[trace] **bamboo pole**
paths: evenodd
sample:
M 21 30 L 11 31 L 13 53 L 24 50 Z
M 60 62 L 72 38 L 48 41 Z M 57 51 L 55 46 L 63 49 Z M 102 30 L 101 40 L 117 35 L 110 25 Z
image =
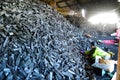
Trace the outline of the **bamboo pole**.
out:
M 117 67 L 117 71 L 116 80 L 120 80 L 120 40 L 119 38 L 118 50 L 118 56 Z

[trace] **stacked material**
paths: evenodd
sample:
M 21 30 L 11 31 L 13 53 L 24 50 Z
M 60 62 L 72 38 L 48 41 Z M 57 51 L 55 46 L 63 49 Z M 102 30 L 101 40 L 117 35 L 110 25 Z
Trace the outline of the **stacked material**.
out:
M 89 80 L 92 75 L 87 75 L 90 73 L 85 70 L 85 64 L 88 64 L 87 63 L 84 57 L 80 52 L 81 49 L 85 50 L 86 49 L 90 46 L 89 41 L 90 43 L 90 39 L 84 37 L 83 35 L 83 31 L 70 24 L 65 18 L 56 11 L 53 10 L 50 6 L 45 3 L 41 2 L 38 1 L 40 0 L 0 0 L 0 80 Z

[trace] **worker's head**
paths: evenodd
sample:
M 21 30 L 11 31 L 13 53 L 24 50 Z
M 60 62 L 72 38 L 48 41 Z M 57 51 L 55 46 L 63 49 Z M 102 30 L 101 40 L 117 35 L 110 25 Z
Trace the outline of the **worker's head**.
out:
M 91 48 L 95 48 L 96 47 L 96 43 L 95 42 L 91 42 Z

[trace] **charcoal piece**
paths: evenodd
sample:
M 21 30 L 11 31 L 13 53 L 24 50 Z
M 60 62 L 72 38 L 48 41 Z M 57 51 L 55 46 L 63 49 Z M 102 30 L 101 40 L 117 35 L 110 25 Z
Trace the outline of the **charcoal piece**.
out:
M 25 80 L 29 80 L 30 77 L 33 77 L 31 76 L 33 69 L 33 67 L 30 67 L 30 70 Z
M 68 77 L 73 78 L 73 75 L 71 73 L 67 72 L 62 72 L 62 74 Z
M 38 79 L 44 79 L 46 77 L 44 75 L 40 73 L 35 73 L 35 72 L 31 75 L 34 75 L 32 76 Z
M 4 48 L 7 44 L 9 39 L 9 37 L 6 37 L 5 41 L 4 41 L 3 46 Z
M 59 80 L 63 79 L 62 76 L 59 75 L 61 74 L 55 73 L 56 75 L 55 76 L 55 80 Z
M 11 72 L 9 68 L 4 68 L 4 70 L 3 70 L 5 75 L 8 76 L 10 73 Z
M 59 65 L 56 61 L 54 64 L 54 67 L 59 68 L 60 67 L 60 63 Z
M 16 80 L 21 80 L 25 78 L 21 78 L 18 74 L 18 76 L 16 76 Z
M 5 76 L 3 71 L 1 71 L 0 74 L 0 80 L 4 80 Z
M 34 71 L 33 76 L 35 76 L 35 77 L 40 79 L 44 79 L 45 77 L 43 74 L 39 73 L 39 71 L 37 67 L 36 69 L 32 70 Z
M 49 77 L 50 77 L 49 80 L 52 80 L 53 78 L 53 72 L 50 72 Z
M 5 67 L 6 69 L 6 64 L 7 66 L 6 61 L 7 60 L 2 59 L 4 60 L 0 63 L 0 70 L 4 70 Z
M 15 64 L 13 62 L 15 61 L 10 57 L 12 56 L 8 57 L 8 65 L 12 65 L 11 66 Z
M 13 75 L 11 74 L 9 74 L 6 79 L 7 80 L 13 80 Z
M 18 69 L 18 75 L 22 77 L 24 79 L 27 75 L 27 73 L 23 70 L 19 68 Z
M 22 54 L 19 54 L 16 60 L 16 63 L 15 61 L 17 68 L 19 66 L 20 62 L 21 58 L 20 60 L 21 57 L 19 56 Z
M 70 70 L 68 70 L 68 72 L 74 75 L 75 75 L 75 72 L 74 72 Z
M 43 60 L 45 61 L 45 67 L 46 67 L 50 66 L 49 61 L 48 63 L 47 59 Z
M 60 77 L 61 75 L 64 79 L 64 76 L 61 72 L 61 71 L 56 68 L 55 69 L 56 73 L 60 74 Z
M 39 65 L 40 67 L 40 72 L 43 73 L 44 73 L 44 69 L 45 69 L 44 65 L 45 65 L 43 61 L 41 61 Z
M 80 76 L 77 75 L 76 78 L 76 80 L 80 80 Z

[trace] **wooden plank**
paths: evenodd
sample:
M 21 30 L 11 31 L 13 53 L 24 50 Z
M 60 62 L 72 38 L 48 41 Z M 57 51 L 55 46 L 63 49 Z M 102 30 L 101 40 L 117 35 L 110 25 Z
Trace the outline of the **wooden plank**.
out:
M 117 71 L 116 80 L 120 80 L 120 38 L 119 40 L 119 44 L 118 47 L 119 45 L 118 50 L 118 60 L 117 67 Z
M 62 1 L 57 1 L 56 4 L 59 8 L 62 8 L 74 6 L 78 5 L 78 3 L 70 3 L 72 4 L 68 3 L 72 0 L 64 0 L 66 1 L 60 0 Z M 74 2 L 74 1 L 73 0 L 73 2 Z

